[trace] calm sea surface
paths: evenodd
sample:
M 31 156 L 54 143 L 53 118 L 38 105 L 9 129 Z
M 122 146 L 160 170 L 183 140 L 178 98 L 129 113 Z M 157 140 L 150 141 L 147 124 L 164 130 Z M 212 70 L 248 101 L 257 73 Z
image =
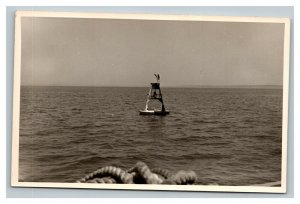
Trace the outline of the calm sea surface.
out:
M 199 184 L 240 185 L 250 185 L 281 181 L 282 89 L 240 89 L 162 88 L 166 108 L 170 111 L 170 115 L 164 117 L 156 116 L 140 116 L 138 110 L 144 109 L 148 88 L 110 88 L 88 87 L 21 87 L 20 139 L 20 181 L 57 182 L 72 182 L 101 167 L 109 165 L 118 166 L 122 168 L 130 168 L 138 161 L 142 161 L 152 168 L 157 167 L 165 168 L 175 172 L 179 170 L 194 170 L 199 177 Z

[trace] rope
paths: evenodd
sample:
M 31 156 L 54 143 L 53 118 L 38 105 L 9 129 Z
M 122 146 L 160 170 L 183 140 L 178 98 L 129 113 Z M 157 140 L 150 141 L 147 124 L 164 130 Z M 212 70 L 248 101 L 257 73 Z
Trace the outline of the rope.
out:
M 133 178 L 132 174 L 130 174 L 121 169 L 117 167 L 110 166 L 106 166 L 91 173 L 87 175 L 83 178 L 77 181 L 79 183 L 84 183 L 88 181 L 90 182 L 95 181 L 92 183 L 97 183 L 99 182 L 99 178 L 98 180 L 93 180 L 96 178 L 108 177 L 112 177 L 114 179 L 119 183 L 120 182 L 125 184 L 129 184 L 133 183 Z M 101 179 L 100 182 L 102 181 Z M 113 182 L 112 179 L 111 181 Z
M 155 168 L 151 169 L 152 172 L 162 176 L 165 180 L 166 179 L 172 175 L 169 170 L 164 169 L 160 168 Z
M 97 183 L 112 184 L 116 183 L 129 184 L 157 184 L 180 185 L 184 185 L 195 184 L 197 177 L 196 173 L 193 171 L 179 171 L 173 174 L 169 171 L 165 169 L 159 168 L 155 168 L 151 169 L 143 162 L 137 162 L 134 167 L 127 170 L 123 170 L 120 168 L 111 166 L 107 166 L 99 169 L 95 171 L 76 181 L 76 182 L 81 183 Z
M 195 172 L 191 171 L 180 171 L 165 180 L 164 183 L 165 184 L 174 184 L 181 185 L 192 184 L 197 180 L 197 176 Z

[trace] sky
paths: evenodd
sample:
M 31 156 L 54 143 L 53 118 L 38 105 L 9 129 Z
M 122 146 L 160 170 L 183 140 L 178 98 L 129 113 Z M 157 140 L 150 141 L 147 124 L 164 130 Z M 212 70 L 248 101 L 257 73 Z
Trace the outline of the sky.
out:
M 159 73 L 161 77 L 161 83 L 165 86 L 236 86 L 259 85 L 283 85 L 283 52 L 284 24 L 276 23 L 255 23 L 221 22 L 142 20 L 126 20 L 104 19 L 22 17 L 21 40 L 21 85 L 63 86 L 146 86 L 155 81 L 154 73 Z

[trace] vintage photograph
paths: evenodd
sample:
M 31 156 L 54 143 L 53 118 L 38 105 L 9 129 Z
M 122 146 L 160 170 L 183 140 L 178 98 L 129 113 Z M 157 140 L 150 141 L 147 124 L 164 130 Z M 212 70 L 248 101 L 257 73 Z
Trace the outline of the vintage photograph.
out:
M 70 13 L 20 11 L 16 12 L 15 42 L 12 182 L 14 186 L 128 189 L 255 192 L 267 192 L 284 193 L 286 189 L 286 171 L 288 90 L 290 21 L 286 18 L 184 16 L 178 15 Z

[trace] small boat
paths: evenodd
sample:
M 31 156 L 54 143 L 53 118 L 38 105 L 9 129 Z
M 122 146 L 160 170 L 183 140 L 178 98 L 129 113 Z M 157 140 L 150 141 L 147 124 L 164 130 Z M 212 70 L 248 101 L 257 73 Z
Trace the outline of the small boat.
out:
M 162 94 L 160 87 L 160 78 L 159 74 L 155 74 L 157 81 L 156 83 L 151 83 L 150 91 L 149 92 L 147 97 L 146 106 L 144 110 L 140 110 L 140 115 L 158 115 L 163 116 L 169 114 L 169 111 L 165 109 Z M 151 100 L 158 100 L 161 104 L 161 110 L 153 109 L 148 109 L 148 104 L 150 101 Z

